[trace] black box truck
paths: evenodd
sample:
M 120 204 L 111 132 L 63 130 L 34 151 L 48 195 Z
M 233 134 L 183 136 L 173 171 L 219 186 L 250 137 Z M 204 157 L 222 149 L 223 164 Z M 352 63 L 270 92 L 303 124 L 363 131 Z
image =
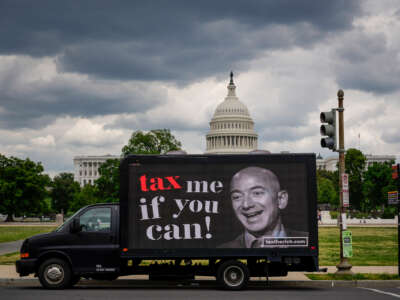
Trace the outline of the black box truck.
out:
M 225 289 L 243 289 L 251 276 L 285 276 L 290 271 L 318 271 L 318 246 L 315 154 L 239 154 L 235 155 L 133 155 L 122 159 L 120 167 L 120 202 L 92 205 L 82 208 L 55 231 L 47 234 L 34 236 L 25 240 L 21 248 L 21 258 L 16 264 L 17 271 L 22 277 L 34 273 L 45 288 L 64 288 L 74 285 L 82 278 L 103 279 L 112 280 L 124 275 L 147 274 L 150 279 L 201 276 L 214 276 Z

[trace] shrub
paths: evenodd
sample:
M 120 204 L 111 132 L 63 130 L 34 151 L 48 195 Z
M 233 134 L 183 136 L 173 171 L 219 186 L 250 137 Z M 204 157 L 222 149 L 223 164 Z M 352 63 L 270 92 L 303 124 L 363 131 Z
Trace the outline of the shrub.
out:
M 393 206 L 388 206 L 387 208 L 386 206 L 382 214 L 382 218 L 385 219 L 393 219 L 395 217 L 396 213 L 396 208 Z
M 354 212 L 352 216 L 355 218 L 360 219 L 369 218 L 369 214 L 368 213 L 360 212 Z
M 339 213 L 337 212 L 339 211 L 330 211 L 331 220 L 332 219 L 337 219 Z

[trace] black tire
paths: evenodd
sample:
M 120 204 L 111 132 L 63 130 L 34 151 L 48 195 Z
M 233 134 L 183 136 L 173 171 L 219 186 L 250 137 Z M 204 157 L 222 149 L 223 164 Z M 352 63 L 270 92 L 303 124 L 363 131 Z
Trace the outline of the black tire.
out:
M 238 261 L 234 260 L 231 260 L 224 262 L 218 267 L 217 274 L 217 279 L 219 283 L 224 289 L 231 290 L 240 290 L 246 287 L 248 283 L 249 277 L 249 271 L 246 265 Z
M 38 272 L 39 281 L 44 288 L 51 289 L 62 289 L 67 288 L 71 285 L 72 275 L 71 268 L 67 262 L 61 259 L 56 258 L 52 258 L 43 262 L 40 266 Z

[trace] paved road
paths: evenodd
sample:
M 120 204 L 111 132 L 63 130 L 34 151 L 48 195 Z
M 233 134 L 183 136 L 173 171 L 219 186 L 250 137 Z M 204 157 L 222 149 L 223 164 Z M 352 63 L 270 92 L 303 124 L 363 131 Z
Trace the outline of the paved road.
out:
M 0 287 L 0 291 L 1 299 L 36 299 L 40 300 L 87 299 L 99 300 L 106 299 L 158 299 L 163 300 L 167 297 L 175 300 L 186 299 L 197 300 L 195 299 L 203 300 L 203 298 L 224 300 L 249 299 L 256 300 L 260 299 L 288 300 L 318 300 L 322 299 L 327 300 L 379 300 L 400 298 L 400 289 L 396 288 L 381 288 L 377 289 L 355 288 L 294 288 L 289 287 L 269 288 L 264 286 L 252 287 L 248 290 L 236 292 L 220 290 L 214 287 L 188 286 L 169 287 L 169 288 L 153 285 L 146 287 L 107 288 L 91 287 L 77 287 L 72 289 L 57 291 L 59 290 L 51 291 L 42 289 L 38 287 Z
M 23 240 L 21 240 L 17 241 L 4 243 L 0 243 L 0 255 L 3 255 L 9 253 L 15 252 L 19 252 L 21 246 L 23 242 Z

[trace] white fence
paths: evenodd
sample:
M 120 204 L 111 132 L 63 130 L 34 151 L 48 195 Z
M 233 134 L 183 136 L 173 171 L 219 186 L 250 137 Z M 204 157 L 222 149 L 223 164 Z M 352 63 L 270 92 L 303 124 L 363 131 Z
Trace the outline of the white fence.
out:
M 387 219 L 375 218 L 377 219 L 371 218 L 367 219 L 347 218 L 346 220 L 346 224 L 349 225 L 360 225 L 364 224 L 369 225 L 397 225 L 398 223 L 397 217 L 396 215 L 394 219 Z M 337 225 L 337 219 L 332 219 L 329 211 L 322 211 L 321 213 L 322 225 Z

